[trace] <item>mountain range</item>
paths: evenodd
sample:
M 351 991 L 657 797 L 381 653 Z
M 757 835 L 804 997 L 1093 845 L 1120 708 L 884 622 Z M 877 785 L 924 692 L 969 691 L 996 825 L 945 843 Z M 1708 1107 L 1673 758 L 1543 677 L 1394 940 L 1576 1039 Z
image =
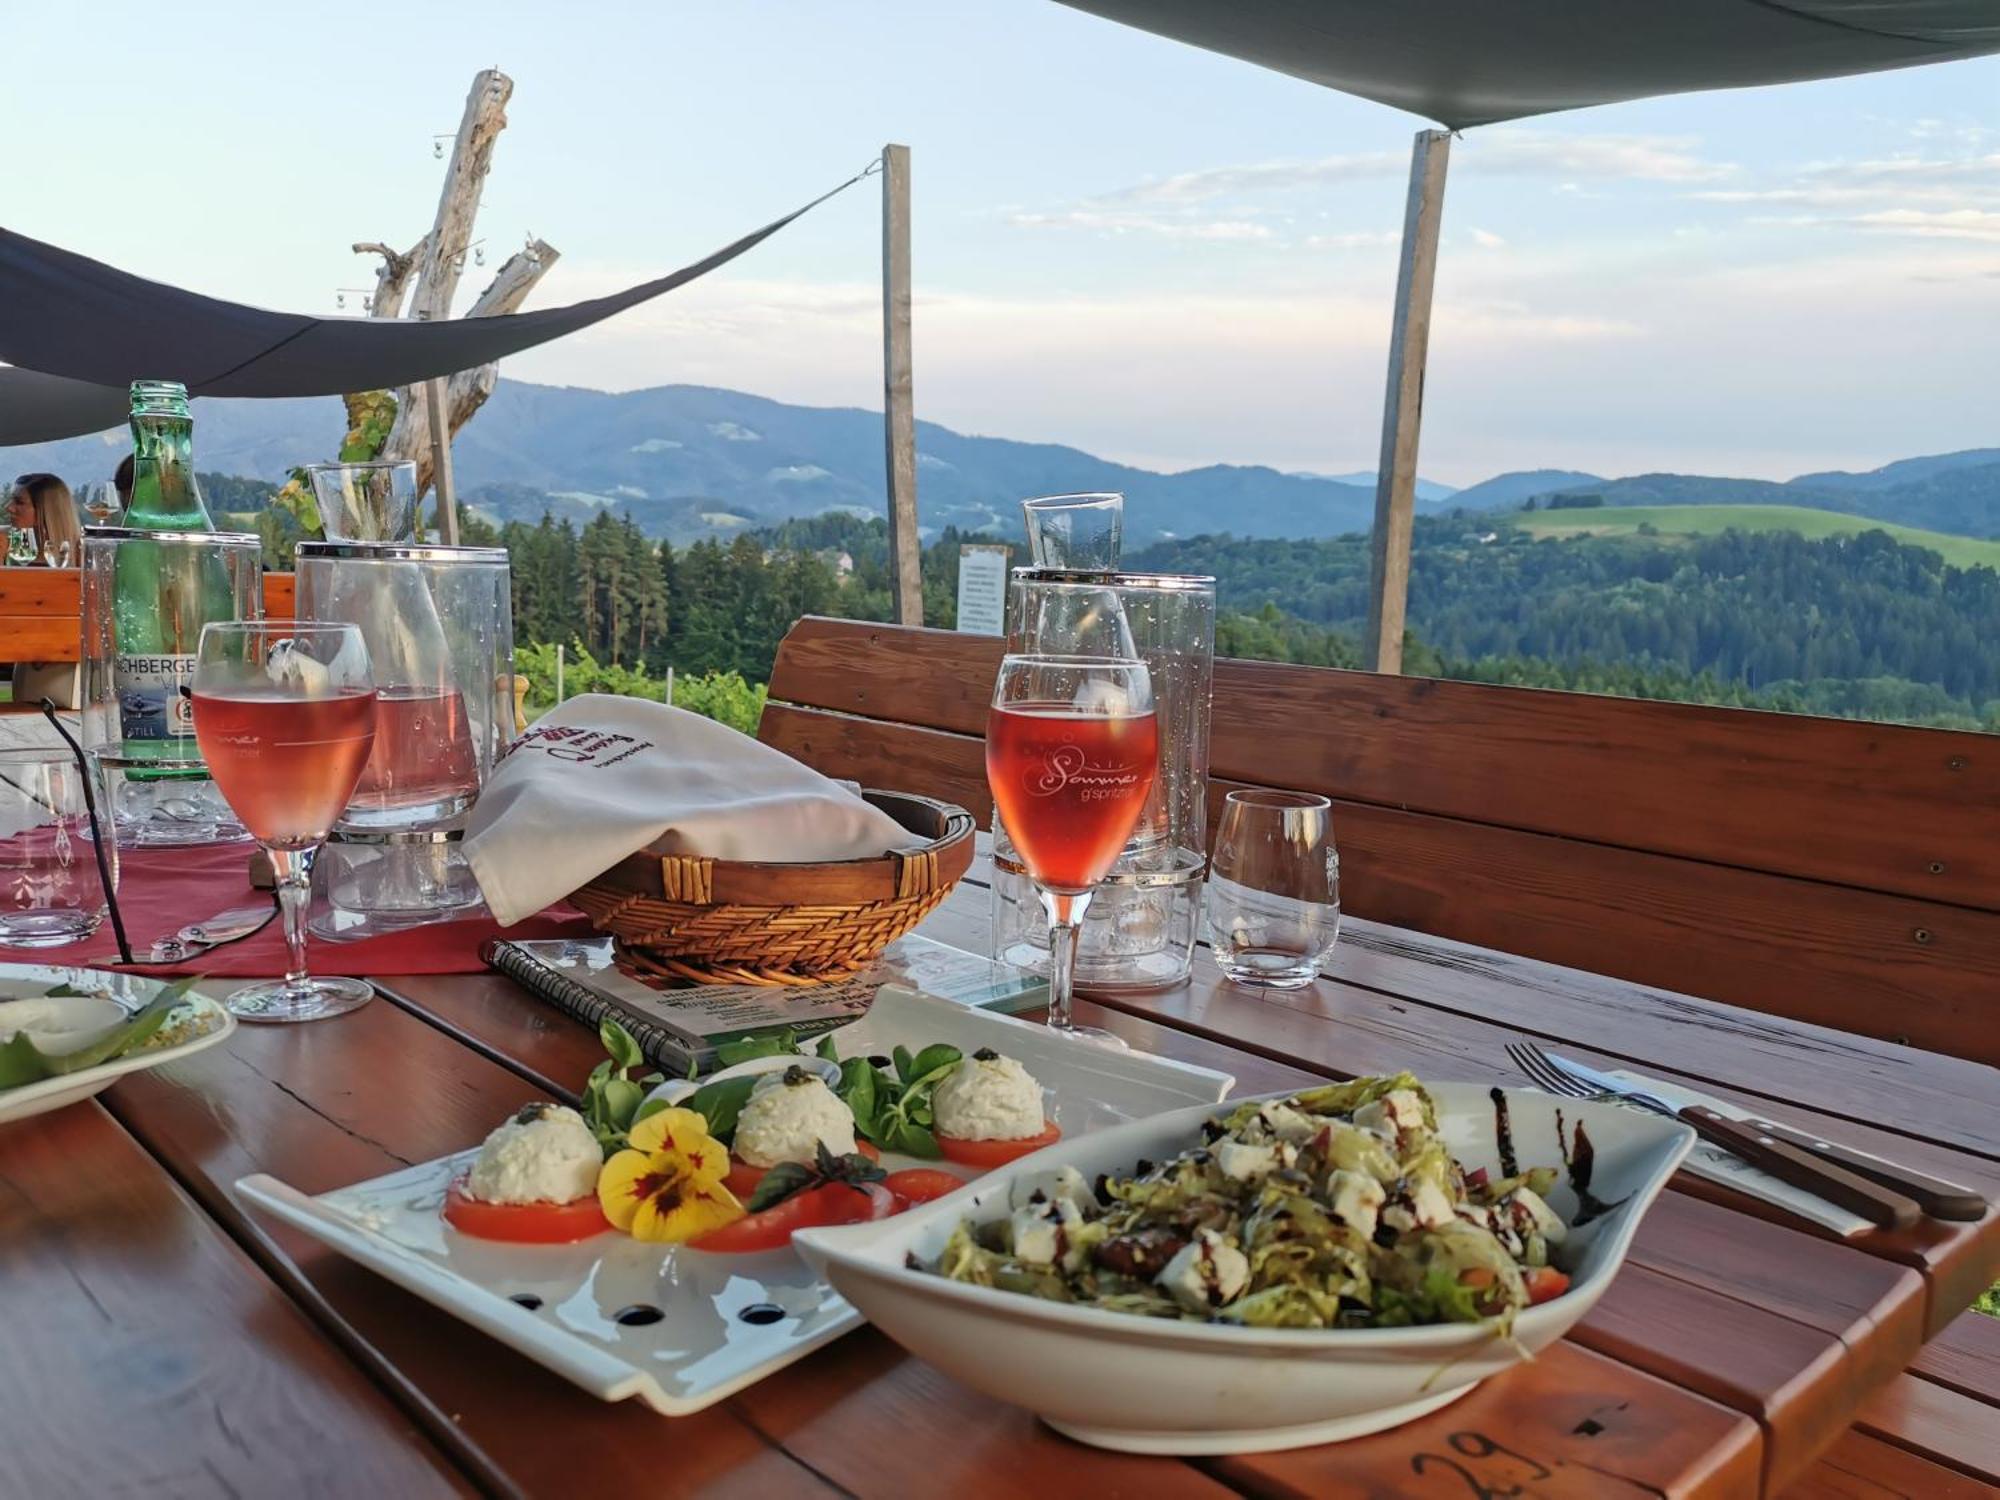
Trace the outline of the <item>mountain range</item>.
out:
M 502 380 L 485 408 L 455 439 L 454 465 L 461 496 L 497 520 L 537 520 L 545 511 L 580 522 L 605 509 L 631 515 L 648 534 L 682 542 L 837 509 L 879 515 L 885 486 L 882 416 L 862 409 L 802 407 L 725 389 L 673 385 L 619 394 Z M 1330 536 L 1365 530 L 1373 520 L 1373 474 L 1289 474 L 1264 466 L 1215 465 L 1168 475 L 1103 459 L 1071 447 L 966 434 L 923 421 L 917 424 L 919 502 L 925 528 L 1014 529 L 1020 497 L 1068 491 L 1117 490 L 1126 494 L 1129 544 L 1223 530 L 1244 537 Z M 1461 491 L 1420 480 L 1420 508 L 1513 509 L 1554 494 L 1597 495 L 1605 505 L 1773 503 L 1833 510 L 1965 535 L 2000 536 L 2000 448 L 1899 460 L 1867 473 L 1824 472 L 1783 482 L 1663 473 L 1612 479 L 1561 469 L 1503 473 Z M 276 480 L 297 463 L 330 454 L 345 424 L 336 399 L 196 402 L 196 453 L 202 470 Z M 0 452 L 0 469 L 48 469 L 80 482 L 108 477 L 127 440 L 118 432 Z

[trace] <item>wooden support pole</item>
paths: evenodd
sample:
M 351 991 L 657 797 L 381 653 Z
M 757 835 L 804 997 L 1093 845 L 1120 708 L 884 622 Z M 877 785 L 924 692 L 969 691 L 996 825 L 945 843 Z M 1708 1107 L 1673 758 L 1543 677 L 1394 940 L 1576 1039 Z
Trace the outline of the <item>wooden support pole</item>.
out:
M 918 525 L 913 398 L 909 147 L 891 144 L 883 150 L 883 296 L 886 466 L 893 598 L 898 624 L 923 625 L 921 546 Z
M 1382 673 L 1401 672 L 1423 390 L 1450 133 L 1426 129 L 1415 136 L 1392 327 L 1372 542 L 1370 606 L 1363 655 L 1363 666 Z
M 451 457 L 452 428 L 447 416 L 446 395 L 448 380 L 441 377 L 424 382 L 423 387 L 432 452 L 432 475 L 444 545 L 455 546 L 459 544 L 459 529 Z

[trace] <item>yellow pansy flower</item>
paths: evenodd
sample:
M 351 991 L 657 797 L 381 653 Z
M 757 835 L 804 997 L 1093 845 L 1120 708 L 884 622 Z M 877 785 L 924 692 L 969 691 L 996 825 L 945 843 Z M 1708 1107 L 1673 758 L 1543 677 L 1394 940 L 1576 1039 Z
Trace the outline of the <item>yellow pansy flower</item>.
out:
M 704 1117 L 694 1111 L 678 1107 L 662 1110 L 635 1123 L 628 1135 L 629 1147 L 614 1154 L 604 1166 L 598 1179 L 598 1196 L 604 1212 L 613 1225 L 644 1241 L 683 1243 L 744 1216 L 745 1209 L 723 1184 L 729 1169 L 727 1149 L 709 1135 Z

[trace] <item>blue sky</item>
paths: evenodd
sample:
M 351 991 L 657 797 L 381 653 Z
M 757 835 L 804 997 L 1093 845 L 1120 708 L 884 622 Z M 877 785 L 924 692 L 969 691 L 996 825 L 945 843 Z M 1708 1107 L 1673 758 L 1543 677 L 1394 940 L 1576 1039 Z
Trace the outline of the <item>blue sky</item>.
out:
M 914 150 L 917 413 L 966 431 L 1056 441 L 1167 469 L 1225 460 L 1331 472 L 1373 467 L 1411 117 L 1036 0 L 817 0 L 396 8 L 387 20 L 355 7 L 192 0 L 180 6 L 8 7 L 0 43 L 18 87 L 0 155 L 0 198 L 8 226 L 158 278 L 268 306 L 333 311 L 335 289 L 373 281 L 353 240 L 413 241 L 428 226 L 441 176 L 430 137 L 454 130 L 472 73 L 497 63 L 517 84 L 480 217 L 489 269 L 467 268 L 466 295 L 531 231 L 564 254 L 536 295 L 543 304 L 594 295 L 684 263 L 857 170 L 889 139 Z M 2000 58 L 1849 80 L 1635 103 L 1471 132 L 1454 145 L 1424 434 L 1424 473 L 1462 485 L 1503 469 L 1548 465 L 1615 474 L 1664 469 L 1771 476 L 2000 442 Z M 878 201 L 859 186 L 716 277 L 597 330 L 509 362 L 507 375 L 615 389 L 681 381 L 726 385 L 802 402 L 880 407 Z

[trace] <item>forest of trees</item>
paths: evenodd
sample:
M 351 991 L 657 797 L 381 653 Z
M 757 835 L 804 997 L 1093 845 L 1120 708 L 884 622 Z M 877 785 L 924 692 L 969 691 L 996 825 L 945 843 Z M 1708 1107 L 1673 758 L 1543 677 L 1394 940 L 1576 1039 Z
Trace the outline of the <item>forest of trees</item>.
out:
M 1958 568 L 1880 532 L 1816 540 L 1782 532 L 1536 539 L 1491 515 L 1459 514 L 1416 521 L 1405 670 L 1419 675 L 2000 731 L 2000 575 L 1990 568 Z M 668 667 L 694 692 L 713 694 L 728 719 L 753 718 L 780 639 L 802 613 L 885 620 L 891 615 L 886 525 L 837 513 L 678 548 L 649 541 L 630 518 L 606 511 L 585 524 L 464 521 L 465 541 L 506 546 L 512 554 L 516 637 L 524 648 L 562 644 L 571 651 L 570 687 L 656 693 Z M 1163 541 L 1131 557 L 1134 568 L 1216 574 L 1221 592 L 1216 646 L 1220 654 L 1354 668 L 1368 593 L 1366 539 L 1245 540 L 1222 535 Z M 925 551 L 925 622 L 953 626 L 959 545 L 976 538 L 947 530 Z M 275 564 L 289 551 L 288 521 L 270 510 L 256 519 Z

